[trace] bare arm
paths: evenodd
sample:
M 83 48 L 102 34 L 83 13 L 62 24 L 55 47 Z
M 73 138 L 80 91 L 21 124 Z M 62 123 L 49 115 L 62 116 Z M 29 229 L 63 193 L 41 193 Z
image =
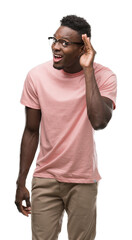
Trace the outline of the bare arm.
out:
M 112 116 L 113 103 L 111 102 L 113 101 L 108 98 L 104 97 L 102 97 L 100 93 L 95 79 L 93 66 L 92 68 L 91 66 L 90 68 L 84 69 L 85 78 L 86 86 L 86 95 L 87 109 L 87 113 L 90 121 L 92 125 L 95 130 L 102 129 L 106 127 Z
M 112 116 L 113 104 L 111 99 L 104 97 L 102 97 L 99 91 L 95 78 L 93 64 L 94 58 L 96 53 L 92 46 L 90 42 L 90 39 L 84 34 L 82 35 L 82 39 L 84 42 L 84 46 L 82 54 L 80 58 L 80 64 L 82 67 L 84 71 L 86 87 L 86 96 L 87 110 L 87 114 L 92 126 L 95 130 L 102 129 L 106 127 Z
M 32 109 L 27 107 L 25 108 L 26 112 L 26 123 L 22 139 L 21 143 L 20 158 L 20 164 L 19 173 L 17 181 L 17 187 L 15 203 L 17 206 L 18 210 L 22 213 L 27 216 L 30 212 L 30 198 L 29 193 L 25 186 L 26 182 L 26 178 L 32 163 L 37 149 L 39 138 L 39 129 L 41 117 L 41 110 Z M 22 200 L 25 200 L 26 202 L 26 207 L 22 206 Z

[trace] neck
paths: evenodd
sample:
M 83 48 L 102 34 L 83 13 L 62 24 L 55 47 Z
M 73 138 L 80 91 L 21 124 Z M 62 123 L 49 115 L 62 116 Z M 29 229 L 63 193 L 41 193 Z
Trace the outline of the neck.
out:
M 67 67 L 65 68 L 64 66 L 63 70 L 68 73 L 75 73 L 79 72 L 83 69 L 80 65 L 79 63 L 79 66 L 73 67 Z

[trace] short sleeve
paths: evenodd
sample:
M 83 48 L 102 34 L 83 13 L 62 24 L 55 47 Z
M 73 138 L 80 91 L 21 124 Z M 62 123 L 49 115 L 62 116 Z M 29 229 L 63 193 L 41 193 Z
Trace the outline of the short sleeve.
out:
M 101 96 L 107 97 L 108 98 L 112 100 L 113 102 L 114 109 L 116 108 L 116 104 L 117 88 L 117 79 L 115 74 L 113 73 L 108 72 L 107 75 L 105 72 L 104 76 L 102 73 L 99 89 Z
M 36 109 L 40 109 L 40 107 L 37 91 L 35 86 L 30 75 L 30 73 L 28 73 L 24 83 L 24 85 L 21 98 L 20 101 L 22 104 L 28 107 L 30 107 Z

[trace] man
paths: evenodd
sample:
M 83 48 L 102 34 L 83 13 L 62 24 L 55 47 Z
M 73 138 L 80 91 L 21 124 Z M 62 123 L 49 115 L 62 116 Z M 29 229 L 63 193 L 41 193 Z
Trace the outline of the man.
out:
M 98 172 L 96 152 L 93 136 L 94 129 L 96 130 L 105 128 L 112 117 L 112 111 L 115 107 L 116 91 L 116 76 L 111 70 L 93 61 L 96 53 L 91 44 L 91 28 L 85 19 L 72 15 L 64 17 L 61 21 L 61 26 L 58 28 L 53 37 L 49 37 L 52 43 L 53 60 L 40 65 L 30 70 L 25 81 L 21 101 L 26 107 L 26 123 L 21 145 L 20 164 L 20 169 L 17 184 L 16 198 L 15 202 L 19 211 L 27 217 L 31 212 L 32 222 L 32 240 L 53 240 L 58 239 L 58 235 L 61 230 L 62 217 L 65 209 L 68 215 L 68 236 L 70 240 L 94 240 L 96 233 L 96 209 L 97 183 L 101 178 Z M 25 186 L 26 178 L 37 148 L 39 139 L 39 128 L 41 124 L 40 141 L 40 150 L 35 171 L 33 175 L 32 184 L 32 203 L 30 206 L 30 199 L 29 192 Z M 22 206 L 22 200 L 26 200 L 26 206 Z

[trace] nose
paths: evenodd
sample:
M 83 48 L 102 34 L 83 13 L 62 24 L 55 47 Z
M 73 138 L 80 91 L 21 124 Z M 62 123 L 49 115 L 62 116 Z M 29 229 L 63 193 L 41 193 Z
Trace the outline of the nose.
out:
M 60 50 L 61 49 L 61 45 L 58 41 L 52 45 L 52 49 L 55 50 Z

